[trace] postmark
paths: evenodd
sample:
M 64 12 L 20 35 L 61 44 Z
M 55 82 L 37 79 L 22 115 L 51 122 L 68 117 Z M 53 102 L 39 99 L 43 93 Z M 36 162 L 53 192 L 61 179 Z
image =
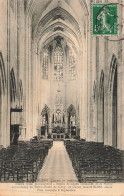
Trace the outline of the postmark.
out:
M 94 4 L 96 3 L 92 4 L 92 34 L 95 35 L 118 35 L 118 5 L 114 3 L 108 4 Z

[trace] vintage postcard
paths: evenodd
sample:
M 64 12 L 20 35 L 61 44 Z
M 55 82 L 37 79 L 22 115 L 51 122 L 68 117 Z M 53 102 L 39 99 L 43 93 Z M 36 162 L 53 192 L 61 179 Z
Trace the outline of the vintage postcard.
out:
M 59 196 L 124 196 L 124 63 L 124 0 L 0 0 L 0 196 L 44 196 L 48 195 Z

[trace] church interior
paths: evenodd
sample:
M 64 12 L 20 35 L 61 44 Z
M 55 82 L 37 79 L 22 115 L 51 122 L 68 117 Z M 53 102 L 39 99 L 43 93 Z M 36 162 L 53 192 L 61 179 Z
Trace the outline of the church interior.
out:
M 49 170 L 50 164 L 55 165 L 56 159 L 61 171 L 59 175 L 55 172 L 55 180 L 61 179 L 72 180 L 82 182 L 94 182 L 105 181 L 120 182 L 124 181 L 124 112 L 124 92 L 123 88 L 124 76 L 124 57 L 123 53 L 124 43 L 123 39 L 124 33 L 122 18 L 124 18 L 124 5 L 122 5 L 121 0 L 114 0 L 118 5 L 118 36 L 92 36 L 92 3 L 111 3 L 111 0 L 5 0 L 0 0 L 0 16 L 1 20 L 0 29 L 0 182 L 32 182 L 39 181 L 43 183 L 48 177 L 45 171 Z M 65 168 L 65 157 L 67 157 L 67 167 Z M 69 174 L 64 176 L 65 173 Z

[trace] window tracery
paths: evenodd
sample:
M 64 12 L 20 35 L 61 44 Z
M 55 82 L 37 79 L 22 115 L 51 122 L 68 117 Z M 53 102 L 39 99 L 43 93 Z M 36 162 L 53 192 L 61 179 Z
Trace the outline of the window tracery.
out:
M 55 49 L 54 54 L 54 80 L 58 81 L 63 79 L 63 51 L 61 47 L 59 46 L 58 45 Z
M 48 50 L 46 49 L 43 54 L 42 68 L 42 79 L 48 79 Z
M 75 57 L 73 53 L 71 52 L 73 51 L 69 51 L 69 79 L 73 79 L 71 80 L 76 79 L 76 68 L 75 63 L 76 65 L 75 58 Z

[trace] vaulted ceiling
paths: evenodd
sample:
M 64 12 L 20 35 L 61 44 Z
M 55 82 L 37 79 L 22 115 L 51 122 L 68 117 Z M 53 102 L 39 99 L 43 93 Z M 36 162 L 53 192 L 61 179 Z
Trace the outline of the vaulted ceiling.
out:
M 84 26 L 86 19 L 88 15 L 88 10 L 86 0 L 26 0 L 26 8 L 27 12 L 31 19 L 32 33 L 32 39 L 33 41 L 34 39 L 37 44 L 38 48 L 42 46 L 51 41 L 55 37 L 59 35 L 63 37 L 69 43 L 74 47 L 78 49 L 80 42 L 82 36 L 84 32 Z

